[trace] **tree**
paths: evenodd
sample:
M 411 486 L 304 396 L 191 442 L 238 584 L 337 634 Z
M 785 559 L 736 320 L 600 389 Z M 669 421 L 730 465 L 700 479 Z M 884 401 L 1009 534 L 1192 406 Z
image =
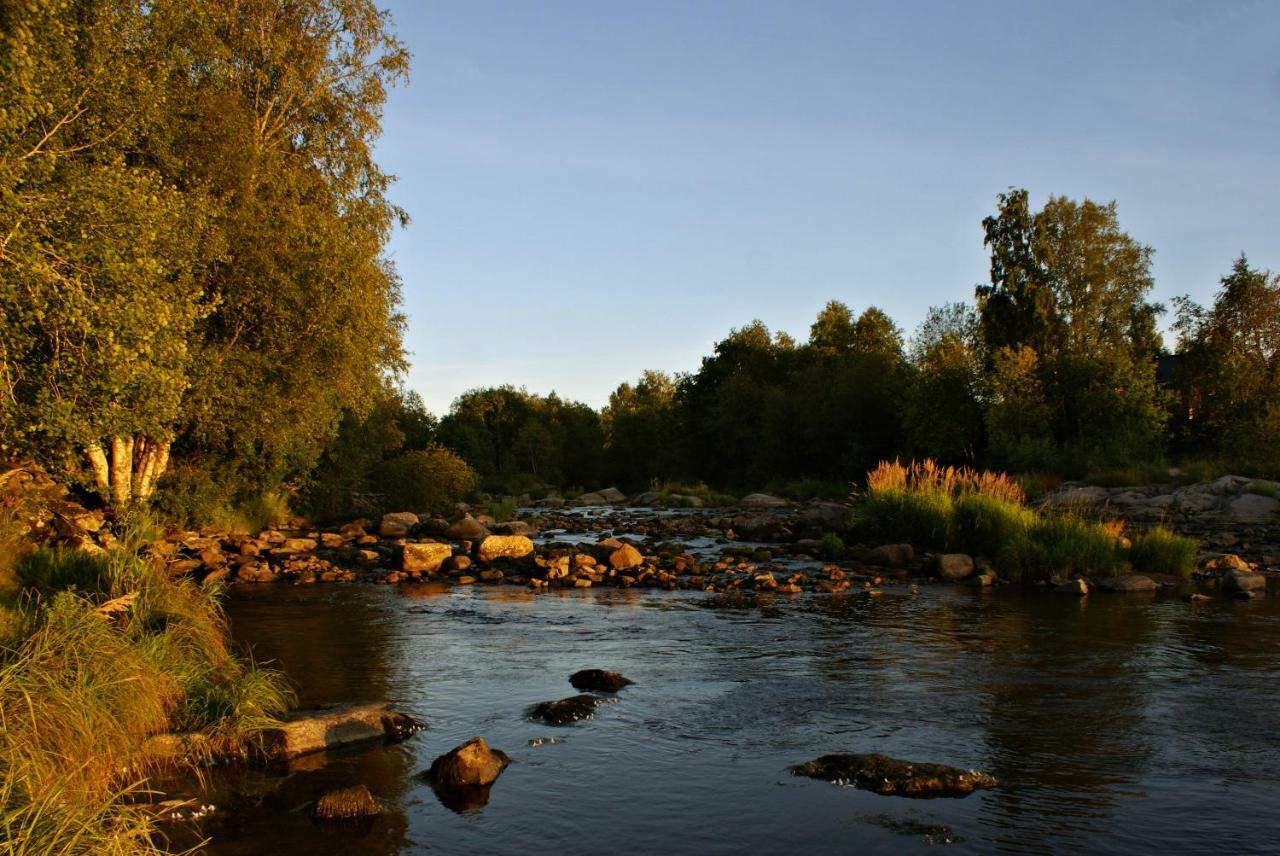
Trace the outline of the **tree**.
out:
M 189 383 L 192 331 L 211 305 L 200 288 L 204 255 L 216 244 L 205 240 L 209 207 L 136 162 L 136 152 L 154 122 L 168 79 L 148 35 L 148 19 L 142 7 L 132 2 L 35 3 L 21 21 L 5 18 L 3 30 L 4 110 L 0 110 L 0 339 L 0 444 L 37 458 L 70 478 L 78 473 L 77 459 L 90 465 L 99 493 L 120 506 L 148 498 L 168 462 L 169 445 Z
M 1234 263 L 1230 273 L 1223 278 L 1212 308 L 1207 311 L 1185 297 L 1179 298 L 1176 325 L 1182 362 L 1175 380 L 1182 392 L 1183 410 L 1177 416 L 1184 446 L 1199 453 L 1222 454 L 1259 461 L 1279 459 L 1280 436 L 1275 433 L 1280 406 L 1280 276 L 1251 267 L 1243 253 Z
M 998 213 L 983 222 L 991 258 L 991 283 L 976 288 L 981 331 L 989 362 L 1007 348 L 1012 354 L 1029 347 L 1035 356 L 1035 371 L 1050 414 L 1050 437 L 1075 455 L 1114 461 L 1155 452 L 1162 425 L 1155 379 L 1155 364 L 1161 343 L 1154 322 L 1163 308 L 1146 300 L 1153 283 L 1150 273 L 1151 250 L 1120 230 L 1115 203 L 1075 202 L 1064 197 L 1052 197 L 1041 211 L 1031 215 L 1024 189 L 1000 195 Z
M 977 313 L 965 303 L 952 303 L 939 307 L 932 307 L 912 338 L 909 356 L 915 375 L 908 394 L 904 421 L 912 454 L 917 457 L 930 457 L 948 464 L 975 464 L 984 445 L 983 370 L 986 363 Z

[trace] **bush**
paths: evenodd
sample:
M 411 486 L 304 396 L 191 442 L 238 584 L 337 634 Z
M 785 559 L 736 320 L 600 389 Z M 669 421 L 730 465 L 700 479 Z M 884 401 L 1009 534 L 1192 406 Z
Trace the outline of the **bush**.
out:
M 1155 527 L 1135 536 L 1130 549 L 1130 559 L 1135 568 L 1152 573 L 1187 576 L 1194 570 L 1197 556 L 1197 544 L 1192 540 L 1175 534 L 1162 527 Z
M 379 510 L 384 512 L 403 511 L 445 513 L 476 487 L 476 475 L 462 459 L 441 445 L 433 444 L 426 449 L 407 453 L 383 462 L 376 467 L 371 475 L 371 489 L 378 501 Z
M 820 555 L 825 559 L 829 561 L 835 561 L 843 557 L 847 551 L 846 546 L 842 539 L 837 535 L 833 533 L 828 533 L 823 536 L 819 550 Z

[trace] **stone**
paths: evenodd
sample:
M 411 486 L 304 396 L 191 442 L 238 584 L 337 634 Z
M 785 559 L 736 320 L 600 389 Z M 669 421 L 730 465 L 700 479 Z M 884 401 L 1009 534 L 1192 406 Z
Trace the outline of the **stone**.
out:
M 609 487 L 597 492 L 608 504 L 616 504 L 625 503 L 627 496 L 615 487 Z
M 1266 586 L 1266 578 L 1264 574 L 1240 570 L 1230 570 L 1222 577 L 1221 585 L 1224 592 L 1265 591 Z
M 391 538 L 399 538 L 407 536 L 410 529 L 418 523 L 419 519 L 417 515 L 409 512 L 386 513 L 382 518 L 379 527 L 379 533 L 382 537 Z
M 325 548 L 330 549 L 341 548 L 344 544 L 344 538 L 339 534 L 326 532 L 319 536 L 320 545 Z
M 320 820 L 351 819 L 376 816 L 381 813 L 381 808 L 365 785 L 357 785 L 327 793 L 317 801 L 312 813 L 315 818 Z
M 534 552 L 534 546 L 531 540 L 523 535 L 490 535 L 479 542 L 475 550 L 476 559 L 484 564 L 500 558 L 520 559 Z
M 597 691 L 615 693 L 634 682 L 617 672 L 598 669 L 586 669 L 573 673 L 568 680 L 574 688 L 583 691 Z
M 491 785 L 512 761 L 502 750 L 491 749 L 481 737 L 477 736 L 436 758 L 426 775 L 437 787 L 447 788 Z
M 1280 499 L 1257 494 L 1244 494 L 1231 501 L 1228 506 L 1228 517 L 1232 522 L 1246 524 L 1262 524 L 1280 522 Z
M 581 505 L 593 506 L 604 505 L 608 503 L 605 499 L 599 492 L 589 492 L 581 495 L 577 498 L 577 503 Z
M 585 693 L 561 699 L 534 704 L 528 710 L 529 718 L 541 720 L 550 725 L 560 726 L 567 725 L 592 717 L 596 708 L 602 699 L 598 696 Z
M 878 753 L 866 754 L 828 754 L 809 762 L 792 767 L 793 774 L 852 786 L 872 791 L 878 794 L 922 798 L 966 796 L 975 790 L 996 787 L 998 783 L 993 776 L 974 770 L 964 770 L 940 764 L 916 763 L 897 759 Z
M 788 501 L 772 495 L 761 493 L 755 493 L 742 497 L 737 504 L 739 507 L 751 509 L 763 509 L 784 507 L 790 505 Z
M 1210 563 L 1211 568 L 1215 570 L 1224 571 L 1239 570 L 1247 573 L 1252 570 L 1247 562 L 1237 554 L 1226 554 L 1214 560 Z
M 279 726 L 265 730 L 263 734 L 263 747 L 268 757 L 278 761 L 349 745 L 380 740 L 389 743 L 400 742 L 412 734 L 424 729 L 425 725 L 404 714 L 396 712 L 386 703 L 350 705 L 314 710 L 293 712 L 284 716 Z
M 538 531 L 535 527 L 524 521 L 518 520 L 499 523 L 489 528 L 493 533 L 499 535 L 512 535 L 533 536 L 537 535 Z
M 994 572 L 990 571 L 986 571 L 975 575 L 968 578 L 967 584 L 976 588 L 987 588 L 995 585 L 998 578 Z
M 914 548 L 909 544 L 888 544 L 878 546 L 869 552 L 866 560 L 869 564 L 893 567 L 901 567 L 912 561 L 915 556 Z
M 468 514 L 448 527 L 443 536 L 451 540 L 460 541 L 478 541 L 489 535 L 488 530 L 470 514 Z
M 1095 581 L 1096 586 L 1102 591 L 1114 593 L 1135 593 L 1156 591 L 1160 585 L 1153 579 L 1144 575 L 1133 574 L 1099 579 Z
M 286 550 L 293 553 L 307 552 L 311 552 L 315 550 L 317 546 L 316 540 L 312 538 L 286 538 L 280 549 Z
M 1054 588 L 1054 592 L 1078 596 L 1086 596 L 1089 592 L 1089 587 L 1087 583 L 1084 579 L 1073 579 L 1059 585 Z
M 608 555 L 608 565 L 615 570 L 624 570 L 636 567 L 643 563 L 643 556 L 635 547 L 624 543 Z
M 1214 600 L 1211 596 L 1198 592 L 1196 593 L 1192 593 L 1186 596 L 1186 600 L 1191 603 L 1202 603 Z
M 452 546 L 448 544 L 426 542 L 422 543 L 405 543 L 398 549 L 398 569 L 408 572 L 432 574 L 439 571 L 444 561 L 452 556 Z
M 967 554 L 954 553 L 950 554 L 941 554 L 935 557 L 934 566 L 937 574 L 945 579 L 956 581 L 965 579 L 973 574 L 975 567 L 973 558 Z

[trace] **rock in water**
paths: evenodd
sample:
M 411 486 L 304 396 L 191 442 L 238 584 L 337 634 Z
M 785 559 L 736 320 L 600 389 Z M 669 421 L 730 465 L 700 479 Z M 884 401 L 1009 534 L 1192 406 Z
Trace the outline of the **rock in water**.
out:
M 313 816 L 318 819 L 349 819 L 375 816 L 381 813 L 381 807 L 363 784 L 327 793 L 318 800 L 313 810 Z
M 448 788 L 486 786 L 492 784 L 511 761 L 510 757 L 500 750 L 492 749 L 478 735 L 435 759 L 426 775 L 429 780 L 439 788 Z
M 1096 583 L 1097 587 L 1103 591 L 1114 593 L 1136 593 L 1156 591 L 1160 586 L 1155 580 L 1144 575 L 1133 574 L 1099 579 Z
M 592 716 L 601 699 L 596 696 L 585 693 L 558 700 L 539 703 L 529 708 L 529 717 L 539 719 L 551 725 L 567 725 Z
M 524 535 L 491 535 L 482 539 L 476 548 L 476 559 L 484 564 L 500 558 L 508 558 L 517 559 L 525 557 L 534 552 L 534 546 L 531 540 Z
M 971 576 L 976 568 L 973 558 L 966 554 L 953 553 L 938 555 L 935 559 L 935 567 L 940 576 L 949 580 L 962 580 Z
M 577 672 L 570 676 L 569 681 L 575 689 L 586 691 L 598 691 L 615 693 L 634 682 L 619 673 L 598 669 L 585 669 Z
M 608 564 L 616 570 L 624 570 L 636 567 L 643 563 L 643 556 L 637 549 L 630 545 L 624 543 L 608 555 Z
M 976 789 L 997 787 L 995 777 L 973 770 L 965 770 L 938 764 L 923 764 L 904 761 L 881 754 L 828 754 L 809 762 L 792 767 L 793 774 L 838 783 L 845 783 L 881 794 L 921 798 L 966 796 Z
M 1265 591 L 1266 585 L 1266 578 L 1263 574 L 1250 572 L 1246 570 L 1230 570 L 1222 579 L 1221 585 L 1223 590 L 1229 592 L 1258 591 Z
M 407 543 L 401 546 L 399 550 L 398 563 L 401 570 L 412 572 L 432 574 L 438 572 L 444 561 L 452 555 L 452 548 L 449 544 L 433 543 Z

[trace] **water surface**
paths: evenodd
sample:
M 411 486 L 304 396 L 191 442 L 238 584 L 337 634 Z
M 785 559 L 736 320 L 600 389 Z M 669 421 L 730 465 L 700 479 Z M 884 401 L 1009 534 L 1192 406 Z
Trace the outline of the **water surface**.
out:
M 235 636 L 284 668 L 298 685 L 303 705 L 386 699 L 432 726 L 403 745 L 332 754 L 284 771 L 212 779 L 214 853 L 662 853 L 899 853 L 946 845 L 952 852 L 1276 853 L 1280 789 L 1280 599 L 1190 605 L 1175 597 L 1095 595 L 1082 601 L 1053 593 L 983 592 L 948 586 L 890 589 L 876 599 L 862 593 L 729 599 L 689 592 L 578 590 L 535 594 L 510 587 L 382 587 L 334 584 L 309 587 L 238 587 L 227 601 Z M 830 751 L 872 752 L 981 769 L 998 776 L 1002 787 L 963 799 L 919 800 L 883 796 L 788 775 L 787 766 Z M 436 756 L 477 733 L 515 758 L 482 808 L 455 814 L 414 778 Z M 566 676 L 586 666 L 617 669 L 637 681 L 588 721 L 558 729 L 524 718 L 528 704 L 574 694 Z M 321 827 L 308 818 L 307 805 L 327 789 L 365 783 L 388 811 L 369 827 Z

